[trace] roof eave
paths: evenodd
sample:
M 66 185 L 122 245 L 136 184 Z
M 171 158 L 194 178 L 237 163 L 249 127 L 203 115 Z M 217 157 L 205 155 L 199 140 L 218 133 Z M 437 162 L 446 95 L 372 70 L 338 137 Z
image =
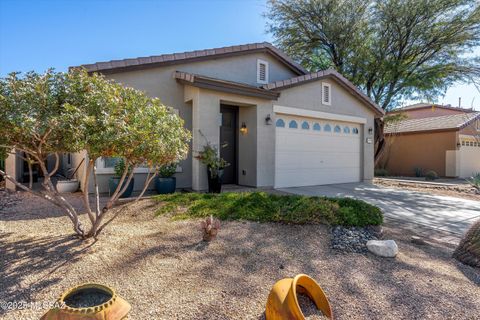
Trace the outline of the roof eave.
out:
M 315 81 L 323 79 L 330 77 L 332 78 L 345 89 L 351 93 L 364 103 L 370 108 L 374 111 L 377 117 L 382 117 L 385 115 L 385 111 L 381 108 L 368 97 L 359 91 L 359 89 L 357 88 L 338 72 L 332 69 L 328 69 L 326 70 L 301 76 L 299 77 L 305 79 L 299 80 L 294 78 L 290 79 L 286 79 L 290 82 L 285 82 L 286 80 L 279 81 L 262 86 L 267 89 L 280 91 Z
M 257 44 L 244 45 L 194 51 L 181 53 L 167 54 L 159 56 L 141 57 L 133 59 L 113 60 L 106 62 L 99 62 L 92 64 L 86 64 L 78 66 L 70 67 L 70 69 L 75 68 L 84 68 L 90 73 L 98 72 L 104 74 L 112 74 L 116 73 L 140 70 L 171 65 L 205 61 L 219 58 L 223 58 L 233 56 L 239 56 L 250 53 L 256 53 L 261 52 L 270 54 L 282 63 L 297 75 L 305 75 L 307 72 L 304 68 L 278 49 L 269 43 L 259 43 Z M 205 52 L 201 55 L 197 55 L 196 52 Z M 215 52 L 222 50 L 219 54 Z
M 174 74 L 174 78 L 180 83 L 190 85 L 196 87 L 229 93 L 236 94 L 258 98 L 269 100 L 277 100 L 280 95 L 280 92 L 274 91 L 270 91 L 258 88 L 244 84 L 221 80 L 207 77 L 199 75 L 194 75 L 177 71 Z
M 426 130 L 404 131 L 402 132 L 386 132 L 384 133 L 386 136 L 397 135 L 418 134 L 427 133 L 434 133 L 451 132 L 458 131 L 462 128 L 454 127 L 456 128 L 445 128 Z

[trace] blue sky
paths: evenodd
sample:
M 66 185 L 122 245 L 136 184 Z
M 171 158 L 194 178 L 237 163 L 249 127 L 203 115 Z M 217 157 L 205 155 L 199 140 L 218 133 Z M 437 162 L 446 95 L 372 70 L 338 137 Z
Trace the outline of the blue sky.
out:
M 266 9 L 265 0 L 215 0 L 203 1 L 185 0 L 167 1 L 139 0 L 135 1 L 119 0 L 45 1 L 0 0 L 0 77 L 12 71 L 26 71 L 33 70 L 41 72 L 52 66 L 62 72 L 70 66 L 94 62 L 200 49 L 255 42 L 272 41 L 271 36 L 265 32 L 265 19 L 261 16 Z M 445 98 L 439 97 L 438 102 L 458 105 L 458 97 L 462 96 L 462 105 L 469 107 L 474 99 L 473 105 L 480 111 L 480 94 L 473 85 L 459 85 L 448 90 Z

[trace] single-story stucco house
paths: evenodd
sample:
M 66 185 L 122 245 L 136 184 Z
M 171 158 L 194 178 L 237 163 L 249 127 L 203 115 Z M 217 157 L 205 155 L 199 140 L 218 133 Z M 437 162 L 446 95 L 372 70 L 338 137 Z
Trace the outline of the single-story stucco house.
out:
M 403 113 L 406 118 L 398 122 L 386 126 L 384 131 L 387 139 L 387 149 L 382 160 L 381 165 L 392 175 L 413 176 L 420 168 L 424 172 L 431 170 L 435 171 L 439 176 L 467 178 L 480 171 L 480 113 L 474 110 L 433 104 L 421 103 L 395 110 L 389 114 Z
M 224 183 L 255 187 L 287 187 L 368 181 L 373 178 L 374 166 L 374 118 L 383 116 L 383 110 L 335 70 L 327 70 L 310 73 L 277 48 L 267 42 L 227 47 L 82 65 L 91 73 L 98 72 L 125 85 L 145 91 L 148 95 L 160 98 L 163 103 L 176 109 L 185 122 L 186 127 L 192 132 L 191 152 L 186 160 L 179 163 L 176 175 L 178 188 L 201 190 L 207 189 L 207 178 L 206 169 L 194 156 L 206 142 L 201 133 L 214 145 L 227 142 L 227 147 L 221 149 L 221 156 L 232 164 L 225 169 Z M 103 159 L 98 162 L 99 184 L 101 192 L 108 192 L 108 178 L 113 174 L 114 159 Z M 65 157 L 62 165 L 65 170 L 76 167 L 86 154 L 81 153 Z M 135 177 L 135 189 L 139 190 L 143 184 L 147 169 L 138 168 Z M 82 164 L 76 175 L 81 181 L 85 171 Z

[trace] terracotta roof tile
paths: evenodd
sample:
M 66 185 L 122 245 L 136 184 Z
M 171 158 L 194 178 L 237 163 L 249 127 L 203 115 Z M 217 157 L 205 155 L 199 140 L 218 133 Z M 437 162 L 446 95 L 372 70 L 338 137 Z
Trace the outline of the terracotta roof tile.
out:
M 404 107 L 398 108 L 391 110 L 391 113 L 413 110 L 428 108 L 434 107 L 437 108 L 452 110 L 466 112 L 474 112 L 476 111 L 472 109 L 474 108 L 468 108 L 454 107 L 450 105 L 444 105 L 428 103 L 415 103 L 417 104 L 409 105 Z
M 480 112 L 476 112 L 472 113 L 467 113 L 447 115 L 417 119 L 407 119 L 386 125 L 384 132 L 387 134 L 432 131 L 460 129 L 471 123 L 475 120 L 480 118 Z
M 267 42 L 260 43 L 255 43 L 240 45 L 209 49 L 162 55 L 146 57 L 142 57 L 131 59 L 117 60 L 116 64 L 111 61 L 103 62 L 99 62 L 92 64 L 87 64 L 79 66 L 85 68 L 90 72 L 97 72 L 112 73 L 128 69 L 130 67 L 136 67 L 140 66 L 144 67 L 153 66 L 164 63 L 181 63 L 186 60 L 191 59 L 212 57 L 216 55 L 230 54 L 246 52 L 254 50 L 265 50 L 287 65 L 298 74 L 304 74 L 308 72 L 305 69 L 294 61 L 279 49 Z M 122 66 L 118 61 L 124 61 Z

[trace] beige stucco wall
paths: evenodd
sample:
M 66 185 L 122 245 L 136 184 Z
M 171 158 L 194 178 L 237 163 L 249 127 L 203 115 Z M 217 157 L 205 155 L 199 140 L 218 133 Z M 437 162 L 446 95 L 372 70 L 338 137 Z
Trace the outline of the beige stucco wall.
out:
M 394 139 L 388 153 L 388 161 L 386 164 L 386 168 L 391 175 L 414 176 L 414 168 L 422 168 L 425 172 L 429 170 L 434 170 L 440 176 L 446 176 L 447 158 L 446 150 L 456 150 L 458 135 L 454 130 L 447 132 L 439 132 L 435 133 L 429 132 L 425 133 L 407 134 L 398 135 L 394 137 L 387 137 L 387 140 Z M 449 161 L 456 161 L 450 154 Z M 453 171 L 450 167 L 449 173 Z
M 173 71 L 181 71 L 250 84 L 257 86 L 256 77 L 257 58 L 269 62 L 269 80 L 273 81 L 285 79 L 295 76 L 293 72 L 267 53 L 254 53 L 245 55 L 192 63 L 174 65 L 149 69 L 112 74 L 107 76 L 121 83 L 144 91 L 150 96 L 160 98 L 163 103 L 179 110 L 179 116 L 183 118 L 187 129 L 192 130 L 192 121 L 196 121 L 196 127 L 201 126 L 199 121 L 216 122 L 219 111 L 219 106 L 210 104 L 207 96 L 201 98 L 206 100 L 202 104 L 207 108 L 198 119 L 193 120 L 192 105 L 185 99 L 184 86 L 173 79 Z M 183 172 L 176 174 L 178 188 L 188 188 L 192 186 L 192 162 L 192 153 L 190 152 L 188 158 L 180 163 Z M 252 176 L 239 177 L 239 182 L 250 186 L 254 180 L 254 170 L 249 167 L 247 172 L 251 172 Z M 241 112 L 240 117 L 245 116 L 252 120 L 252 113 Z M 212 127 L 207 126 L 204 131 L 209 131 Z M 204 119 L 213 115 L 216 118 Z M 198 150 L 195 145 L 192 150 Z M 246 143 L 249 139 L 243 139 Z
M 367 135 L 373 139 L 373 135 L 365 134 L 369 127 L 373 129 L 374 112 L 368 107 L 331 79 L 317 81 L 283 90 L 278 101 L 268 100 L 202 89 L 178 83 L 173 77 L 174 71 L 181 71 L 260 86 L 256 81 L 257 58 L 269 62 L 269 82 L 294 77 L 294 73 L 270 55 L 263 53 L 254 53 L 246 55 L 193 63 L 181 64 L 113 74 L 106 76 L 121 83 L 144 91 L 150 96 L 160 98 L 163 103 L 178 110 L 180 115 L 185 121 L 186 128 L 192 131 L 191 151 L 187 159 L 180 163 L 182 172 L 176 174 L 178 188 L 192 188 L 197 191 L 207 189 L 206 168 L 193 155 L 206 143 L 199 130 L 215 145 L 219 146 L 220 104 L 238 106 L 238 123 L 246 122 L 249 134 L 238 136 L 238 181 L 239 185 L 270 187 L 274 185 L 275 131 L 273 106 L 277 105 L 365 118 L 366 122 L 360 133 L 363 144 L 363 180 L 371 180 L 373 176 L 373 144 L 365 143 Z M 321 105 L 321 81 L 329 82 L 332 86 L 332 106 Z M 99 174 L 100 192 L 108 192 L 108 179 L 112 174 Z M 135 179 L 135 189 L 140 191 L 146 174 L 136 174 Z M 267 124 L 264 119 L 269 115 L 273 118 L 272 124 Z
M 193 124 L 192 128 L 193 142 L 193 152 L 200 150 L 206 143 L 205 139 L 200 135 L 200 130 L 208 140 L 212 144 L 218 148 L 220 141 L 220 105 L 224 104 L 232 106 L 237 106 L 239 111 L 238 123 L 246 122 L 248 133 L 244 135 L 238 134 L 238 182 L 240 185 L 253 186 L 258 186 L 258 176 L 260 173 L 257 166 L 258 148 L 256 148 L 256 142 L 260 137 L 259 129 L 266 124 L 260 125 L 261 119 L 257 118 L 257 110 L 271 108 L 272 102 L 268 100 L 232 94 L 197 88 L 185 85 L 185 100 L 191 100 L 193 113 Z M 205 166 L 196 159 L 192 157 L 192 188 L 195 190 L 203 190 L 207 189 L 207 183 L 206 170 Z
M 22 160 L 13 149 L 8 155 L 6 159 L 5 160 L 5 173 L 12 177 L 17 181 L 22 182 L 22 170 L 23 162 Z M 16 190 L 16 185 L 9 180 L 7 178 L 5 181 L 5 185 L 7 189 L 12 190 Z

